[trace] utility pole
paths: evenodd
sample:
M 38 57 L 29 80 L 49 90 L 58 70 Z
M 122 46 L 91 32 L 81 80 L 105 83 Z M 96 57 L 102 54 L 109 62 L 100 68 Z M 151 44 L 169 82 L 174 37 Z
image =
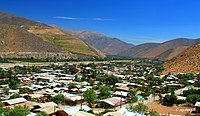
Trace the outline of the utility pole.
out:
M 81 95 L 81 111 L 82 109 L 82 93 Z
M 121 95 L 120 104 L 120 109 L 122 106 L 122 93 L 121 91 Z

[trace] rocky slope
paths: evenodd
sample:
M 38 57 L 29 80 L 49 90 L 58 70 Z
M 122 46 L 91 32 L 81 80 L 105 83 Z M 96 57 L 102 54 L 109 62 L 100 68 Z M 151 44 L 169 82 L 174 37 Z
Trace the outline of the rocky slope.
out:
M 184 51 L 175 57 L 165 63 L 164 66 L 165 70 L 163 72 L 164 74 L 168 74 L 170 72 L 177 72 L 194 73 L 199 73 L 200 71 L 200 43 L 197 44 L 192 46 L 188 48 Z

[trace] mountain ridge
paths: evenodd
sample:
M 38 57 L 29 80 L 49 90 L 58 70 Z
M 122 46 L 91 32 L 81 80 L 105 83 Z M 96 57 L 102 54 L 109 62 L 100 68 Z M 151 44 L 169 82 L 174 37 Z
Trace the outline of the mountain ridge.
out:
M 6 26 L 4 25 L 8 25 L 4 29 L 1 25 L 0 29 L 5 31 L 2 31 L 2 36 L 0 39 L 1 43 L 5 43 L 4 47 L 5 49 L 0 50 L 0 52 L 50 52 L 54 52 L 55 54 L 59 52 L 66 52 L 68 55 L 68 52 L 72 53 L 75 55 L 81 54 L 89 56 L 105 57 L 105 55 L 99 51 L 80 40 L 74 36 L 71 35 L 66 32 L 63 32 L 63 31 L 52 27 L 46 24 L 45 24 L 38 22 L 22 17 L 10 14 L 6 12 L 2 11 L 0 11 L 0 24 Z M 6 31 L 8 30 L 13 30 L 11 31 Z
M 106 54 L 107 55 L 116 55 L 121 52 L 134 46 L 133 44 L 127 43 L 119 39 L 115 38 L 108 37 L 100 33 L 94 31 L 82 30 L 76 30 L 66 29 L 62 29 L 65 31 L 79 38 L 90 45 L 98 49 L 102 52 Z
M 181 38 L 178 38 L 171 40 L 161 43 L 149 43 L 138 45 L 127 50 L 122 52 L 123 57 L 124 56 L 128 56 L 134 58 L 147 58 L 163 60 L 169 60 L 183 51 L 188 47 L 189 47 L 199 42 L 200 42 L 200 39 L 195 39 Z

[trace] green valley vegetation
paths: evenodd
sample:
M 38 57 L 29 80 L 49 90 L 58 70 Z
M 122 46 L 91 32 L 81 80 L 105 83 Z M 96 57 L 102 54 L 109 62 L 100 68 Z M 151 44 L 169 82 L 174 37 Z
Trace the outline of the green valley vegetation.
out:
M 5 108 L 5 109 L 0 106 L 0 116 L 28 116 L 26 115 L 30 114 L 30 109 L 29 111 L 28 107 L 24 106 L 25 107 L 20 106 L 16 106 L 12 109 L 8 108 Z

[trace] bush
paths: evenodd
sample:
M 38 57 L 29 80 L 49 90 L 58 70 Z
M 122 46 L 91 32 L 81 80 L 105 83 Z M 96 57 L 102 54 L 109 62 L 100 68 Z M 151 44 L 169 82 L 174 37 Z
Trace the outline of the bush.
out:
M 13 94 L 12 97 L 11 95 L 9 99 L 19 98 L 20 96 L 20 94 Z
M 54 103 L 60 104 L 65 103 L 65 96 L 63 94 L 59 94 L 55 96 L 50 98 L 50 100 L 56 102 Z

